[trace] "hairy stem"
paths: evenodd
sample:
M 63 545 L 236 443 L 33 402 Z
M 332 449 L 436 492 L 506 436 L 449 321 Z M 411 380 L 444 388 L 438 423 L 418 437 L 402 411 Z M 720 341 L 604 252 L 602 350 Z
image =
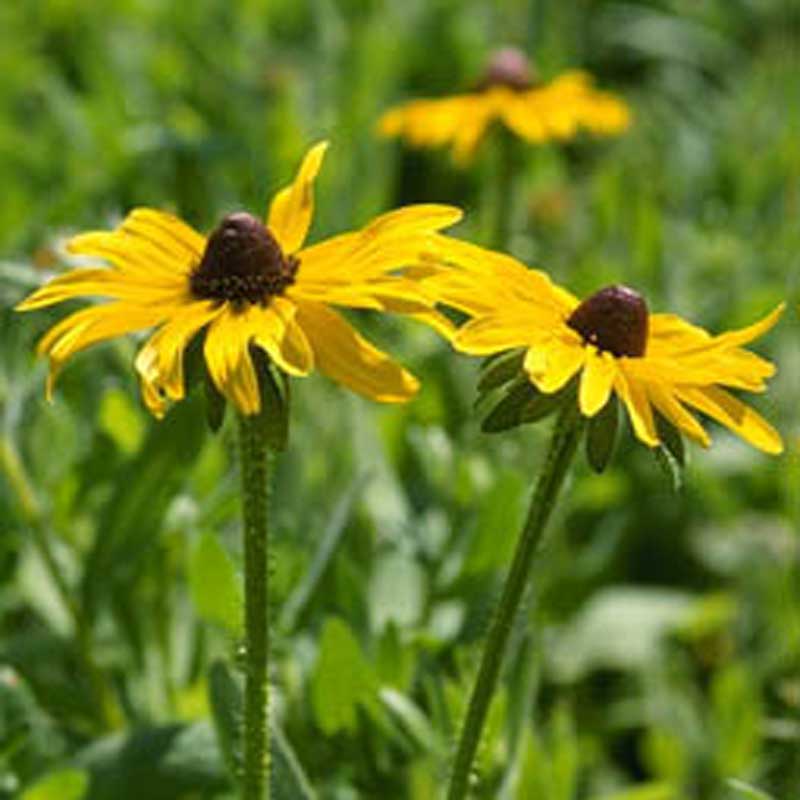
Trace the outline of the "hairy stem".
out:
M 462 800 L 467 796 L 472 766 L 490 704 L 496 688 L 508 639 L 528 582 L 528 578 L 535 555 L 581 436 L 584 425 L 575 403 L 566 401 L 555 424 L 545 461 L 533 496 L 526 520 L 518 541 L 509 572 L 487 636 L 476 681 L 472 691 L 465 720 L 462 727 L 447 796 L 449 800 Z
M 243 800 L 262 800 L 269 797 L 270 777 L 268 703 L 269 614 L 268 605 L 268 482 L 269 454 L 263 426 L 259 417 L 239 415 L 239 428 L 241 459 L 241 482 L 244 531 L 245 609 L 245 682 L 244 705 L 244 752 L 241 796 Z

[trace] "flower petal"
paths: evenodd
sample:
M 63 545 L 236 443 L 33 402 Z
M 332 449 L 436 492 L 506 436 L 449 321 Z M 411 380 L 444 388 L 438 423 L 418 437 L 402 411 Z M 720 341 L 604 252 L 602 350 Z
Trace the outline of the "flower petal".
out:
M 50 370 L 45 394 L 49 399 L 52 395 L 55 379 L 65 362 L 76 353 L 95 344 L 127 333 L 156 325 L 166 317 L 169 312 L 164 308 L 151 308 L 136 306 L 122 302 L 116 302 L 83 309 L 70 315 L 51 328 L 42 338 L 37 346 L 37 354 L 49 356 Z
M 322 164 L 329 143 L 323 141 L 311 148 L 304 158 L 294 182 L 279 192 L 273 199 L 267 221 L 267 226 L 277 239 L 285 253 L 294 254 L 302 247 L 312 220 L 314 204 L 313 185 Z
M 587 350 L 581 343 L 564 338 L 552 337 L 550 341 L 540 347 L 534 346 L 527 353 L 523 363 L 523 367 L 533 382 L 540 391 L 548 394 L 557 392 L 566 385 L 584 364 Z
M 652 380 L 647 385 L 647 392 L 652 404 L 662 416 L 684 433 L 704 447 L 708 447 L 711 442 L 710 438 L 699 422 L 683 405 L 676 397 L 673 387 Z
M 615 390 L 625 404 L 632 423 L 635 434 L 641 441 L 651 447 L 657 447 L 660 442 L 657 432 L 650 404 L 644 384 L 626 373 L 624 360 L 619 361 L 621 368 L 617 370 L 614 385 Z
M 331 378 L 363 396 L 381 402 L 393 403 L 408 401 L 418 392 L 419 384 L 416 378 L 363 338 L 338 314 L 320 304 L 303 303 L 298 309 L 297 319 L 307 336 L 313 349 L 317 366 Z
M 99 269 L 75 269 L 59 275 L 45 284 L 35 291 L 14 308 L 18 311 L 28 311 L 52 305 L 78 297 L 104 297 L 127 301 L 140 305 L 155 305 L 161 303 L 172 305 L 180 301 L 186 294 L 185 281 L 177 276 L 168 283 L 158 282 L 151 284 L 114 269 L 103 268 Z
M 676 391 L 682 400 L 723 425 L 757 448 L 769 454 L 780 454 L 784 448 L 779 433 L 754 410 L 724 390 L 717 387 L 677 387 Z
M 452 340 L 453 345 L 457 350 L 474 355 L 485 355 L 516 347 L 531 344 L 532 337 L 529 317 L 519 312 L 515 316 L 501 312 L 494 315 L 487 315 L 471 320 L 458 329 Z
M 284 372 L 297 376 L 307 375 L 314 367 L 314 354 L 306 336 L 296 319 L 297 305 L 280 297 L 273 297 L 266 308 L 252 307 L 250 322 L 253 342 L 264 350 Z
M 150 337 L 140 350 L 135 361 L 135 367 L 140 376 L 145 403 L 150 407 L 147 397 L 154 391 L 159 396 L 163 391 L 173 402 L 181 399 L 185 396 L 183 354 L 190 341 L 199 330 L 222 313 L 222 308 L 212 302 L 195 302 L 174 313 L 164 325 Z
M 597 351 L 594 347 L 586 347 L 586 359 L 582 373 L 579 394 L 579 403 L 581 412 L 584 416 L 591 417 L 598 413 L 607 403 L 613 387 L 616 370 L 616 366 L 613 358 L 609 353 Z
M 258 413 L 261 407 L 258 381 L 252 361 L 249 354 L 249 342 L 252 330 L 246 313 L 238 313 L 226 305 L 220 315 L 216 317 L 207 330 L 204 346 L 204 355 L 210 376 L 219 390 L 242 414 L 251 415 Z

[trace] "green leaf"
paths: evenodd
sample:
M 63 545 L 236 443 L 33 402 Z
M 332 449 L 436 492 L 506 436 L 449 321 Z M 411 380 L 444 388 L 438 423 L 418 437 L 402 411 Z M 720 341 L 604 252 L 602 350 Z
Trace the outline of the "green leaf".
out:
M 280 618 L 280 628 L 287 632 L 292 630 L 317 589 L 343 537 L 355 503 L 361 497 L 369 479 L 369 474 L 365 471 L 358 475 L 348 487 L 328 517 L 327 525 L 319 538 L 319 544 L 309 567 L 305 570 L 302 578 L 282 607 Z
M 240 773 L 243 761 L 242 754 L 242 733 L 243 707 L 241 686 L 224 662 L 217 660 L 210 666 L 208 686 L 210 707 L 221 754 L 225 762 L 230 776 L 235 780 Z
M 132 400 L 129 393 L 115 387 L 105 392 L 101 400 L 99 414 L 99 425 L 113 440 L 119 449 L 127 455 L 132 455 L 139 449 L 144 433 L 144 426 L 142 417 Z
M 354 732 L 356 725 L 356 712 L 359 705 L 375 710 L 378 693 L 377 680 L 371 666 L 366 660 L 356 639 L 348 625 L 339 618 L 332 617 L 327 619 L 322 632 L 320 649 L 312 681 L 311 692 L 312 705 L 317 723 L 326 735 L 332 735 L 341 731 Z
M 242 740 L 243 698 L 241 682 L 221 660 L 212 665 L 209 675 L 209 691 L 212 714 L 220 748 L 232 779 L 239 775 L 243 761 L 242 750 Z M 313 800 L 315 794 L 294 751 L 280 728 L 273 725 L 271 729 L 270 747 L 272 763 L 271 788 L 273 800 Z
M 523 377 L 514 383 L 484 419 L 481 428 L 484 433 L 500 433 L 523 424 L 535 422 L 540 420 L 552 413 L 559 407 L 564 397 L 564 390 L 553 394 L 546 394 L 539 392 L 527 378 Z
M 775 800 L 775 798 L 770 794 L 753 786 L 750 784 L 738 779 L 733 778 L 726 781 L 727 785 L 736 791 L 738 795 L 749 800 Z
M 681 433 L 674 425 L 659 414 L 655 414 L 655 420 L 657 432 L 663 446 L 672 457 L 678 466 L 682 469 L 685 465 L 685 451 L 683 439 Z
M 477 387 L 478 394 L 484 394 L 512 380 L 520 374 L 525 355 L 525 350 L 512 350 L 484 363 Z
M 677 493 L 681 491 L 683 484 L 683 478 L 681 466 L 665 446 L 660 445 L 650 450 L 662 472 L 669 482 L 673 491 Z
M 229 783 L 212 726 L 204 721 L 189 726 L 176 724 L 143 729 L 130 734 L 116 734 L 96 741 L 76 756 L 76 765 L 91 772 L 91 800 L 173 800 L 194 795 L 204 798 L 229 787 Z
M 71 768 L 52 773 L 25 791 L 22 795 L 21 800 L 83 800 L 89 785 L 89 777 L 87 771 Z
M 426 584 L 424 572 L 416 560 L 400 552 L 393 552 L 380 558 L 370 580 L 368 595 L 368 605 L 372 629 L 377 632 L 382 631 L 387 624 L 394 623 L 400 628 L 411 628 L 419 621 L 426 601 Z
M 290 386 L 288 377 L 270 362 L 267 356 L 259 349 L 251 349 L 251 354 L 255 363 L 261 397 L 262 408 L 258 418 L 268 445 L 272 450 L 282 452 L 288 447 L 289 425 Z
M 219 391 L 207 371 L 204 376 L 203 383 L 206 416 L 206 420 L 211 431 L 215 433 L 219 431 L 223 424 L 227 405 L 225 397 Z
M 139 452 L 115 478 L 113 490 L 100 513 L 96 527 L 95 542 L 88 558 L 82 586 L 88 608 L 93 608 L 101 592 L 118 589 L 136 576 L 154 540 L 159 535 L 167 508 L 185 479 L 187 462 L 191 464 L 203 445 L 205 428 L 200 407 L 194 398 L 187 398 L 172 410 L 163 421 L 151 424 L 146 438 Z
M 230 556 L 213 533 L 207 532 L 199 538 L 191 553 L 188 574 L 191 594 L 199 615 L 207 621 L 221 625 L 233 634 L 237 634 L 241 631 L 242 617 L 242 591 L 240 582 Z
M 597 415 L 589 420 L 586 441 L 586 451 L 587 459 L 591 467 L 595 472 L 602 473 L 608 465 L 614 450 L 619 424 L 618 402 L 616 396 L 612 394 L 609 400 Z

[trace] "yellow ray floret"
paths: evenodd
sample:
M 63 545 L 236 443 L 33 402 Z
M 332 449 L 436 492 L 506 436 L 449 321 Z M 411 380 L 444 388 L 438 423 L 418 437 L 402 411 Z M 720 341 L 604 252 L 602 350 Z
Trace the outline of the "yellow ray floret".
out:
M 755 447 L 772 455 L 782 452 L 781 436 L 758 414 L 732 394 L 730 390 L 764 391 L 775 369 L 770 362 L 742 348 L 775 326 L 783 311 L 782 304 L 751 326 L 714 336 L 672 314 L 649 314 L 641 296 L 625 287 L 608 287 L 582 302 L 538 271 L 531 270 L 512 258 L 457 241 L 442 239 L 431 258 L 445 265 L 420 281 L 442 303 L 471 316 L 452 338 L 453 347 L 465 353 L 483 356 L 519 347 L 525 350 L 523 368 L 530 381 L 543 393 L 555 393 L 576 379 L 577 399 L 582 415 L 592 418 L 604 408 L 614 394 L 624 405 L 637 437 L 650 447 L 660 444 L 657 417 L 663 418 L 696 442 L 708 447 L 710 438 L 694 414 L 698 412 L 722 424 Z
M 566 141 L 576 136 L 581 130 L 600 136 L 610 136 L 624 132 L 630 125 L 631 113 L 625 102 L 609 93 L 594 89 L 590 75 L 580 71 L 567 71 L 549 83 L 528 88 L 496 84 L 489 84 L 473 92 L 437 99 L 414 100 L 388 110 L 379 120 L 378 132 L 385 137 L 402 137 L 410 146 L 419 148 L 451 145 L 456 162 L 463 164 L 470 160 L 491 123 L 499 122 L 521 139 L 532 144 L 539 144 L 550 141 Z
M 403 271 L 419 266 L 421 255 L 441 238 L 437 231 L 460 220 L 460 210 L 442 205 L 409 206 L 379 216 L 363 228 L 303 248 L 313 215 L 313 186 L 328 146 L 324 142 L 309 150 L 294 181 L 274 197 L 265 224 L 245 213 L 229 214 L 212 234 L 204 236 L 173 215 L 147 208 L 134 209 L 117 229 L 76 235 L 67 245 L 71 253 L 106 262 L 105 266 L 89 266 L 65 272 L 38 289 L 16 307 L 23 312 L 77 298 L 94 297 L 112 301 L 83 308 L 57 323 L 41 340 L 37 351 L 50 359 L 49 394 L 58 371 L 72 355 L 94 344 L 134 331 L 154 329 L 134 361 L 146 405 L 157 416 L 185 395 L 184 354 L 191 341 L 200 335 L 207 372 L 221 393 L 243 414 L 255 414 L 261 409 L 258 382 L 252 356 L 253 347 L 262 350 L 284 373 L 305 376 L 316 367 L 355 392 L 381 402 L 405 402 L 415 394 L 419 382 L 409 373 L 358 335 L 332 307 L 367 308 L 411 316 L 450 336 L 454 326 L 435 309 L 435 297 Z

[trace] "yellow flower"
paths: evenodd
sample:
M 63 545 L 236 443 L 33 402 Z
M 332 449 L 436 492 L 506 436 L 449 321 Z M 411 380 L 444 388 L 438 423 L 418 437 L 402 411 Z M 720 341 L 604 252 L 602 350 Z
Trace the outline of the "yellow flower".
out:
M 157 328 L 139 351 L 135 364 L 147 407 L 157 416 L 164 415 L 168 402 L 181 400 L 185 395 L 183 354 L 192 339 L 203 331 L 203 352 L 207 370 L 220 392 L 245 415 L 260 411 L 260 397 L 250 347 L 260 348 L 287 375 L 306 376 L 314 366 L 357 393 L 382 402 L 405 402 L 417 392 L 418 380 L 356 333 L 331 305 L 407 313 L 447 333 L 448 326 L 418 285 L 396 271 L 415 262 L 420 250 L 438 230 L 459 220 L 459 209 L 435 205 L 410 206 L 384 214 L 359 231 L 345 233 L 318 244 L 303 246 L 313 215 L 313 186 L 328 144 L 320 143 L 307 152 L 294 182 L 275 195 L 265 224 L 245 211 L 227 215 L 207 238 L 170 214 L 147 208 L 134 209 L 115 231 L 80 234 L 67 243 L 71 253 L 103 259 L 113 266 L 74 269 L 45 284 L 17 306 L 18 310 L 32 310 L 81 296 L 99 296 L 112 301 L 75 312 L 51 328 L 38 344 L 38 353 L 50 357 L 49 396 L 58 371 L 73 354 L 101 341 L 141 329 Z
M 637 438 L 652 448 L 660 444 L 657 420 L 659 416 L 702 446 L 709 446 L 710 439 L 693 412 L 713 418 L 758 449 L 774 455 L 783 451 L 780 435 L 760 416 L 727 389 L 761 392 L 775 371 L 773 364 L 742 348 L 775 325 L 783 310 L 783 304 L 752 326 L 714 336 L 672 314 L 650 314 L 644 299 L 634 290 L 619 285 L 602 289 L 582 302 L 555 284 L 544 273 L 529 269 L 514 258 L 451 239 L 438 257 L 449 260 L 451 267 L 423 280 L 443 303 L 465 312 L 472 318 L 451 338 L 455 349 L 474 355 L 487 355 L 517 348 L 524 350 L 522 370 L 541 393 L 554 394 L 576 379 L 578 383 L 578 404 L 583 417 L 595 417 L 615 394 L 625 406 Z
M 435 147 L 452 143 L 454 159 L 461 165 L 469 161 L 489 125 L 495 121 L 501 122 L 514 134 L 527 142 L 538 144 L 553 140 L 564 141 L 575 137 L 581 128 L 598 135 L 615 135 L 629 128 L 631 115 L 626 103 L 612 94 L 594 89 L 590 75 L 580 71 L 567 71 L 548 83 L 537 83 L 531 67 L 524 54 L 512 48 L 503 48 L 491 57 L 484 77 L 474 91 L 445 98 L 416 100 L 390 109 L 380 118 L 378 130 L 385 137 L 402 137 L 413 147 Z

